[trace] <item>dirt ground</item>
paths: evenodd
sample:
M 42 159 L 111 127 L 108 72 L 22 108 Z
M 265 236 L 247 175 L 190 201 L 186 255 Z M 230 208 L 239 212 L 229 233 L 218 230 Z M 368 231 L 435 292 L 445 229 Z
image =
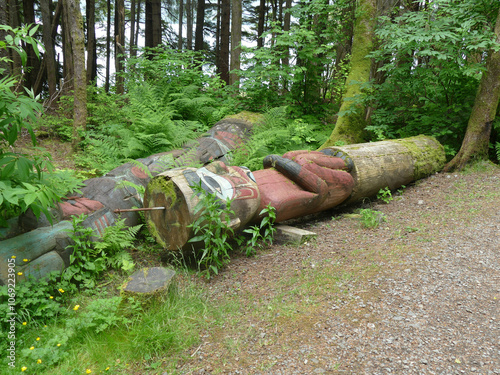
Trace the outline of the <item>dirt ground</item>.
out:
M 236 256 L 222 273 L 204 285 L 214 302 L 235 303 L 238 314 L 232 313 L 223 327 L 213 327 L 200 334 L 201 345 L 190 350 L 174 372 L 181 374 L 500 374 L 500 167 L 484 165 L 474 171 L 454 174 L 437 174 L 409 186 L 400 194 L 394 193 L 392 202 L 366 201 L 361 205 L 328 212 L 292 224 L 317 233 L 317 238 L 301 245 L 273 245 L 251 258 Z M 356 212 L 361 207 L 382 212 L 385 218 L 376 229 L 365 228 Z

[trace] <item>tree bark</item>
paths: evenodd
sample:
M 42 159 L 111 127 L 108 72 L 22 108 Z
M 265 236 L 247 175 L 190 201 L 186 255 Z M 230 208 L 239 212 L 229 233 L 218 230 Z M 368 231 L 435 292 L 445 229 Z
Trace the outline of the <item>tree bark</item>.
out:
M 475 160 L 484 160 L 488 159 L 488 150 L 493 120 L 495 119 L 497 107 L 500 97 L 500 51 L 496 51 L 492 48 L 489 52 L 486 62 L 486 70 L 483 74 L 480 83 L 466 131 L 460 150 L 450 162 L 444 168 L 445 171 L 459 170 L 463 169 L 466 165 Z M 499 10 L 495 26 L 496 44 L 500 44 L 500 8 Z
M 116 93 L 119 94 L 124 94 L 124 78 L 122 74 L 124 70 L 125 40 L 125 11 L 124 0 L 115 0 L 115 27 L 114 31 L 115 51 L 115 55 Z
M 13 76 L 17 77 L 19 79 L 18 90 L 20 90 L 23 85 L 22 68 L 22 63 L 21 58 L 18 53 L 11 50 L 9 50 L 9 57 L 11 61 L 11 65 L 10 70 Z M 9 18 L 9 24 L 12 28 L 16 28 L 20 26 L 19 17 L 19 6 L 17 0 L 8 0 L 9 2 L 8 12 Z
M 239 83 L 239 74 L 234 71 L 240 69 L 241 44 L 242 30 L 242 0 L 232 0 L 232 12 L 231 35 L 231 43 L 230 82 L 231 86 Z
M 35 83 L 38 72 L 40 69 L 40 61 L 33 49 L 32 45 L 23 45 L 25 52 L 27 56 L 27 62 L 26 67 L 24 71 L 24 85 L 29 88 L 33 88 Z M 35 17 L 34 0 L 23 0 L 23 7 L 24 25 L 35 25 Z
M 42 16 L 43 30 L 43 39 L 45 50 L 43 59 L 47 74 L 47 79 L 50 98 L 54 98 L 56 93 L 57 77 L 54 47 L 54 41 L 52 35 L 52 15 L 50 7 L 52 1 L 48 0 L 41 0 L 40 5 Z
M 106 63 L 105 86 L 105 91 L 109 93 L 110 85 L 110 67 L 111 45 L 111 0 L 107 0 L 107 21 L 106 44 Z
M 63 85 L 61 89 L 63 95 L 69 95 L 74 88 L 74 64 L 73 57 L 74 59 L 72 40 L 71 33 L 71 29 L 74 25 L 71 24 L 70 17 L 70 2 L 75 0 L 62 0 L 63 3 L 62 20 L 63 53 L 64 58 L 63 63 Z
M 86 129 L 87 110 L 86 105 L 87 100 L 86 91 L 85 51 L 85 44 L 83 28 L 83 19 L 80 10 L 80 5 L 78 0 L 64 0 L 65 6 L 64 10 L 67 15 L 66 18 L 68 22 L 67 27 L 70 31 L 69 33 L 70 39 L 67 43 L 71 45 L 74 76 L 74 105 L 73 128 L 73 149 L 75 149 L 80 139 L 79 135 L 79 131 Z
M 260 0 L 260 2 L 258 8 L 258 16 L 257 37 L 257 47 L 261 49 L 264 45 L 264 41 L 263 37 L 265 26 L 266 5 L 266 1 L 264 0 Z
M 351 61 L 351 69 L 346 81 L 346 91 L 342 99 L 342 103 L 335 127 L 329 138 L 321 147 L 333 146 L 338 142 L 349 144 L 362 142 L 364 137 L 364 129 L 366 125 L 366 119 L 365 106 L 360 102 L 362 91 L 362 85 L 368 83 L 370 79 L 371 61 L 367 56 L 373 47 L 373 43 L 376 20 L 376 12 L 377 8 L 376 0 L 360 0 L 358 4 L 357 17 L 355 21 Z
M 161 0 L 146 0 L 146 12 L 145 45 L 147 47 L 152 48 L 156 47 L 161 44 Z
M 186 46 L 188 50 L 192 50 L 193 27 L 193 21 L 192 0 L 186 0 L 186 25 L 187 29 L 186 42 Z
M 136 14 L 136 4 L 135 0 L 131 0 L 130 11 L 130 26 L 129 55 L 132 56 L 133 52 L 136 47 L 136 43 L 134 43 L 135 39 L 135 35 L 136 17 L 135 12 Z
M 183 20 L 184 6 L 184 2 L 185 1 L 181 0 L 179 1 L 179 5 L 178 34 L 178 47 L 177 45 L 178 50 L 182 50 L 183 42 Z
M 97 51 L 96 44 L 95 21 L 95 0 L 86 0 L 86 10 L 87 32 L 87 84 L 92 84 L 90 83 L 96 84 L 97 72 Z
M 230 0 L 221 0 L 221 32 L 220 53 L 220 57 L 218 65 L 219 66 L 220 76 L 222 80 L 229 84 L 229 54 L 230 32 Z
M 204 36 L 205 14 L 205 0 L 198 0 L 197 9 L 196 19 L 195 42 L 195 48 L 194 46 L 195 51 L 200 51 L 204 49 Z
M 0 78 L 6 77 L 6 76 L 10 75 L 10 65 L 7 60 L 9 56 L 7 49 L 0 48 Z M 9 25 L 8 16 L 8 11 L 6 2 L 0 2 L 0 24 L 5 25 Z M 0 40 L 5 40 L 5 36 L 7 35 L 7 32 L 3 30 L 0 30 Z

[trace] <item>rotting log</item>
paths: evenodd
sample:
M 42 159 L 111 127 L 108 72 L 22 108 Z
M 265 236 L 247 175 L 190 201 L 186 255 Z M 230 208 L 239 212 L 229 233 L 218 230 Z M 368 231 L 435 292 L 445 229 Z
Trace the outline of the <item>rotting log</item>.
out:
M 166 210 L 146 211 L 146 221 L 152 235 L 165 249 L 174 250 L 185 248 L 193 234 L 189 225 L 199 217 L 193 212 L 198 199 L 193 186 L 202 181 L 201 187 L 208 193 L 216 193 L 221 202 L 232 198 L 231 208 L 236 212 L 231 218 L 234 230 L 242 229 L 245 224 L 260 221 L 260 211 L 269 204 L 276 209 L 276 221 L 278 222 L 326 210 L 342 204 L 352 203 L 374 195 L 381 189 L 387 187 L 394 189 L 441 170 L 445 162 L 444 148 L 432 137 L 420 136 L 411 138 L 328 148 L 318 151 L 293 151 L 282 156 L 270 155 L 263 160 L 265 169 L 253 172 L 245 172 L 247 178 L 240 183 L 227 172 L 239 167 L 228 167 L 221 161 L 200 169 L 190 168 L 168 171 L 153 178 L 147 186 L 144 203 L 144 207 L 166 207 Z M 187 176 L 198 176 L 196 180 Z M 253 193 L 240 193 L 249 190 Z

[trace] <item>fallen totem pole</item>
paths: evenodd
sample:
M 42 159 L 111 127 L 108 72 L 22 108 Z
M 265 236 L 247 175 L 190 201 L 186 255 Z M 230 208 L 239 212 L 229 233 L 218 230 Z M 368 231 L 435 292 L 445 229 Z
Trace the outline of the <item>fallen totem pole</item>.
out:
M 39 278 L 53 271 L 59 271 L 68 266 L 70 253 L 67 247 L 70 243 L 68 230 L 72 230 L 71 215 L 89 214 L 82 226 L 93 228 L 95 234 L 101 234 L 105 228 L 114 224 L 119 212 L 129 226 L 136 225 L 140 219 L 138 211 L 133 211 L 133 207 L 142 207 L 143 203 L 136 189 L 130 184 L 119 185 L 123 182 L 130 182 L 137 186 L 146 186 L 150 180 L 150 175 L 154 176 L 166 169 L 190 165 L 203 165 L 215 160 L 228 163 L 230 151 L 242 146 L 248 138 L 253 126 L 263 119 L 261 115 L 242 111 L 240 114 L 229 116 L 215 124 L 206 135 L 188 144 L 182 149 L 157 154 L 138 160 L 144 167 L 140 168 L 136 163 L 123 164 L 101 177 L 86 180 L 79 196 L 65 198 L 52 212 L 52 224 L 44 217 L 37 219 L 31 214 L 21 216 L 12 220 L 9 228 L 0 228 L 0 286 L 7 283 L 9 269 L 7 259 L 15 255 L 15 270 L 23 274 L 18 278 L 18 282 L 30 276 Z M 145 166 L 149 172 L 145 171 Z
M 160 209 L 145 212 L 146 221 L 150 232 L 165 249 L 175 251 L 189 246 L 188 240 L 195 235 L 190 226 L 198 217 L 194 208 L 200 200 L 193 187 L 197 185 L 209 193 L 215 193 L 220 200 L 232 199 L 231 208 L 234 212 L 230 220 L 232 229 L 237 232 L 247 224 L 258 222 L 261 210 L 269 204 L 276 209 L 277 222 L 299 217 L 330 209 L 342 204 L 349 204 L 374 195 L 382 188 L 394 189 L 441 170 L 445 162 L 444 148 L 433 137 L 419 136 L 403 139 L 326 148 L 320 151 L 293 151 L 282 156 L 270 155 L 264 159 L 264 169 L 253 172 L 244 167 L 228 166 L 223 161 L 217 161 L 201 168 L 177 168 L 160 173 L 148 183 L 144 199 L 144 207 Z

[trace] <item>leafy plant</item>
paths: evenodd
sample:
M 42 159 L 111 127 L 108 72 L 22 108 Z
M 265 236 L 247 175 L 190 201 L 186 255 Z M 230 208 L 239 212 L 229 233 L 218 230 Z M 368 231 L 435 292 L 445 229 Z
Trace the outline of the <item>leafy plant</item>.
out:
M 62 278 L 67 284 L 69 288 L 75 289 L 75 284 L 81 287 L 87 288 L 91 288 L 95 287 L 97 279 L 103 271 L 109 268 L 120 269 L 127 271 L 131 270 L 134 266 L 130 256 L 131 255 L 124 250 L 132 246 L 132 242 L 142 225 L 131 227 L 126 226 L 125 219 L 120 219 L 112 226 L 106 227 L 99 241 L 92 242 L 92 238 L 94 234 L 92 228 L 83 226 L 86 216 L 82 214 L 78 217 L 73 216 L 73 229 L 69 231 L 73 243 L 67 247 L 73 250 L 70 256 L 70 266 L 63 271 Z
M 392 196 L 392 193 L 388 186 L 384 188 L 380 189 L 378 193 L 377 194 L 377 199 L 381 200 L 385 203 L 388 203 L 394 199 Z
M 246 255 L 249 256 L 255 255 L 256 249 L 266 245 L 267 244 L 272 244 L 275 231 L 274 223 L 276 218 L 276 209 L 269 204 L 259 213 L 259 216 L 265 215 L 259 225 L 255 225 L 242 231 L 251 235 L 251 238 L 247 242 L 245 247 Z
M 229 262 L 229 253 L 232 249 L 229 239 L 234 232 L 230 225 L 231 221 L 231 216 L 234 216 L 234 211 L 231 210 L 231 200 L 221 201 L 215 193 L 209 193 L 202 189 L 201 184 L 192 186 L 193 190 L 198 196 L 199 200 L 192 212 L 198 217 L 193 223 L 189 225 L 193 230 L 195 236 L 188 241 L 192 243 L 203 242 L 203 250 L 195 251 L 199 270 L 209 279 L 212 273 L 217 274 L 219 270 Z
M 386 217 L 385 216 L 382 212 L 373 210 L 371 209 L 361 209 L 359 212 L 361 216 L 361 220 L 364 227 L 373 229 L 378 227 L 381 223 L 386 221 Z

